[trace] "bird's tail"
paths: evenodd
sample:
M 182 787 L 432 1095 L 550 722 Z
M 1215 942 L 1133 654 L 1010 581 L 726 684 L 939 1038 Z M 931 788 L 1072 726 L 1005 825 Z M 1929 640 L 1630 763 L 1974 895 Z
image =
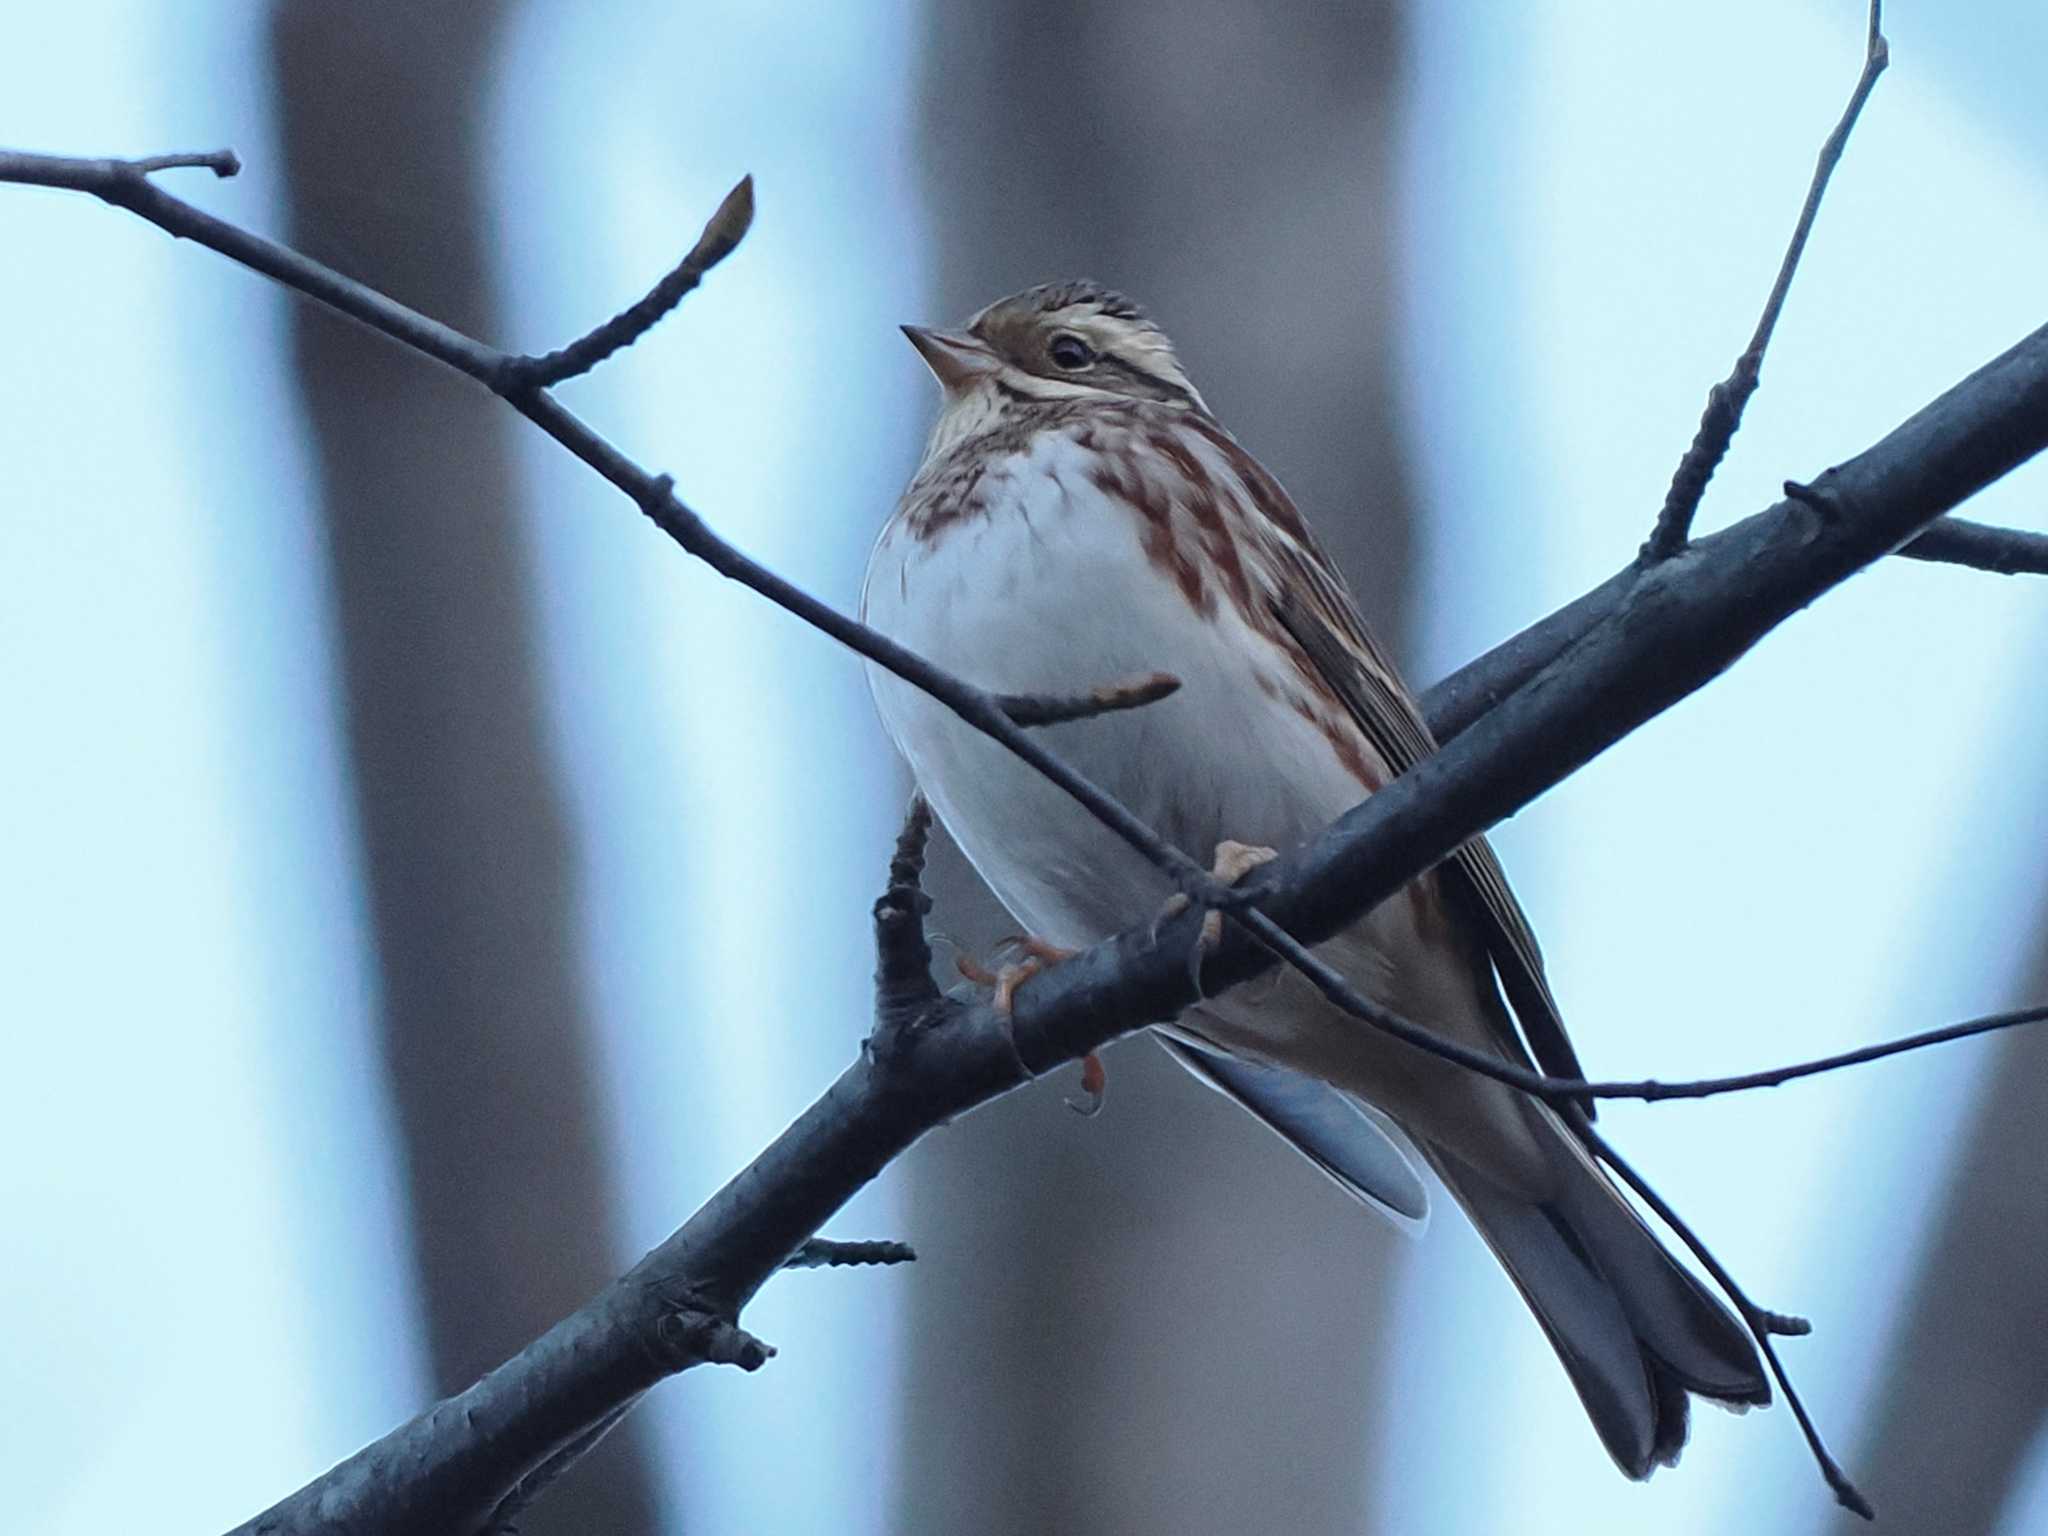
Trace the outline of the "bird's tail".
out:
M 1739 1408 L 1769 1403 L 1772 1394 L 1753 1343 L 1738 1319 L 1673 1257 L 1562 1122 L 1541 1110 L 1535 1118 L 1555 1135 L 1556 1196 L 1542 1204 L 1508 1192 L 1437 1146 L 1426 1149 L 1429 1159 L 1516 1284 L 1550 1339 L 1610 1455 L 1630 1478 L 1645 1478 L 1659 1465 L 1674 1465 L 1687 1437 L 1690 1392 Z

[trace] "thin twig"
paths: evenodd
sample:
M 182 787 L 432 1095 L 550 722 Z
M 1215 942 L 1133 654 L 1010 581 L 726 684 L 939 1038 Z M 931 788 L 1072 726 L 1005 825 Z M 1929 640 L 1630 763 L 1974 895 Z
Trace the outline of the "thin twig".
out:
M 1903 1037 L 1818 1058 L 1736 1075 L 1666 1082 L 1654 1079 L 1585 1081 L 1548 1075 L 1446 1038 L 1375 1003 L 1261 910 L 1254 908 L 1232 915 L 1257 941 L 1312 982 L 1335 1006 L 1401 1041 L 1484 1076 L 1554 1104 L 1620 1099 L 1650 1102 L 1706 1098 L 1771 1087 L 1979 1035 L 2048 1022 L 2048 1005 L 2039 1005 L 1944 1025 Z
M 888 886 L 872 909 L 877 963 L 875 994 L 876 1035 L 886 1039 L 890 1032 L 903 1028 L 938 1005 L 942 997 L 931 976 L 932 957 L 924 925 L 932 903 L 922 886 L 926 844 L 932 823 L 931 809 L 921 794 L 914 793 L 891 860 Z
M 847 1241 L 814 1238 L 806 1240 L 781 1266 L 786 1269 L 805 1269 L 827 1267 L 891 1266 L 915 1261 L 917 1255 L 911 1245 L 896 1240 Z
M 1168 876 L 1191 901 L 1208 908 L 1232 909 L 1247 899 L 1215 880 L 1203 865 L 1167 842 L 1118 800 L 1034 740 L 1003 711 L 997 699 L 814 597 L 725 542 L 676 496 L 672 479 L 641 468 L 525 376 L 526 359 L 493 348 L 276 242 L 265 239 L 165 193 L 136 168 L 146 162 L 75 159 L 0 150 L 0 180 L 82 191 L 126 209 L 176 236 L 205 246 L 464 374 L 491 390 L 630 498 L 656 526 L 692 555 L 934 698 L 974 728 L 1000 742 Z
M 519 362 L 280 245 L 251 234 L 161 192 L 136 167 L 161 161 L 216 166 L 232 161 L 231 151 L 208 155 L 154 157 L 149 161 L 105 161 L 0 153 L 0 178 L 91 192 L 309 295 L 485 384 L 639 504 L 682 548 L 946 703 L 967 722 L 1005 744 L 1165 871 L 1200 905 L 1234 911 L 1249 907 L 1260 895 L 1256 881 L 1233 891 L 1156 835 L 1126 808 L 1030 738 L 1005 705 L 1043 701 L 1004 700 L 977 689 L 810 596 L 723 542 L 675 495 L 670 477 L 651 475 L 629 461 L 548 394 L 507 382 L 507 365 Z M 1251 913 L 1256 938 L 1313 980 L 1332 1000 L 1415 1047 L 1554 1102 L 1596 1096 L 1633 1097 L 1681 1096 L 1682 1085 L 1580 1084 L 1547 1076 L 1449 1041 L 1368 1001 L 1270 917 Z M 1141 683 L 1130 696 L 1147 703 Z
M 1709 1248 L 1646 1179 L 1642 1177 L 1582 1115 L 1574 1115 L 1574 1127 L 1592 1151 L 1636 1193 L 1680 1239 L 1737 1308 L 1759 1348 L 1788 1405 L 1829 1488 L 1843 1506 L 1867 1520 L 1876 1518 L 1873 1507 L 1831 1455 L 1778 1355 L 1775 1344 L 1776 1335 L 1800 1335 L 1810 1330 L 1804 1319 L 1787 1317 L 1756 1305 Z
M 233 149 L 163 154 L 136 159 L 63 157 L 0 149 L 0 181 L 91 193 L 119 206 L 127 206 L 120 194 L 137 186 L 146 185 L 148 176 L 159 171 L 192 168 L 212 170 L 218 179 L 233 177 L 243 168 Z
M 628 1414 L 644 1394 L 637 1394 L 608 1411 L 587 1429 L 572 1439 L 513 1485 L 495 1507 L 482 1527 L 484 1536 L 516 1536 L 518 1519 L 527 1508 L 600 1443 Z
M 138 173 L 144 175 L 181 168 L 199 168 L 212 170 L 217 177 L 224 179 L 238 175 L 242 164 L 232 148 L 208 152 L 166 154 L 142 158 L 127 163 Z
M 1942 518 L 1895 553 L 1914 560 L 1947 563 L 1996 574 L 2048 574 L 2048 535 L 1987 525 L 1954 517 Z
M 1647 719 L 1716 676 L 1771 628 L 2048 443 L 2048 328 L 2026 339 L 1856 459 L 1822 476 L 1813 495 L 1832 515 L 1787 502 L 1699 546 L 1685 563 L 1631 572 L 1624 592 L 1524 674 L 1528 681 L 1446 746 L 1242 892 L 1221 891 L 1184 855 L 1159 845 L 1125 810 L 1040 750 L 994 700 L 818 603 L 715 538 L 664 482 L 637 468 L 545 393 L 518 385 L 516 360 L 297 255 L 162 194 L 132 162 L 66 161 L 0 154 L 0 178 L 88 191 L 306 293 L 490 386 L 630 496 L 682 547 L 937 698 L 1044 773 L 1211 907 L 1271 901 L 1255 918 L 1289 944 L 1319 943 Z M 757 1369 L 771 1351 L 734 1322 L 746 1299 L 856 1191 L 928 1128 L 1139 1026 L 1257 974 L 1272 962 L 1247 943 L 1221 945 L 1192 978 L 1186 961 L 1201 921 L 1193 911 L 1085 950 L 1017 993 L 1013 1016 L 943 998 L 945 1027 L 903 1031 L 889 1060 L 864 1056 L 771 1147 L 630 1274 L 487 1378 L 335 1468 L 258 1523 L 268 1530 L 326 1528 L 341 1510 L 405 1507 L 424 1490 L 489 1511 L 508 1485 L 660 1376 L 713 1360 Z M 480 1454 L 477 1424 L 490 1423 L 492 1454 Z
M 1671 557 L 1684 548 L 1705 489 L 1738 430 L 1746 404 L 1759 386 L 1761 366 L 1828 184 L 1861 111 L 1888 62 L 1888 46 L 1881 30 L 1881 0 L 1870 0 L 1864 65 L 1846 108 L 1823 145 L 1802 209 L 1754 334 L 1729 377 L 1712 388 L 1697 433 L 1679 463 L 1652 532 L 1643 549 L 1641 558 L 1652 563 Z
M 543 355 L 521 357 L 514 368 L 527 388 L 547 388 L 587 372 L 618 351 L 633 344 L 678 305 L 698 285 L 705 274 L 732 253 L 750 228 L 754 215 L 753 182 L 749 174 L 732 189 L 714 213 L 692 250 L 640 300 L 567 346 Z
M 1155 672 L 1138 678 L 1101 686 L 1081 694 L 1014 694 L 997 696 L 998 706 L 1019 726 L 1040 726 L 1075 721 L 1142 707 L 1159 701 L 1180 690 L 1180 679 L 1164 672 Z

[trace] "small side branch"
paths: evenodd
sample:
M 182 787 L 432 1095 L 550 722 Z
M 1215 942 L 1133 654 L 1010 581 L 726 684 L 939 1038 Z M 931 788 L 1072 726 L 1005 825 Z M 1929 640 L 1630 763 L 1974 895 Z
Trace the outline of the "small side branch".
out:
M 814 1237 L 803 1243 L 783 1264 L 784 1269 L 804 1269 L 826 1267 L 889 1266 L 912 1262 L 918 1257 L 910 1244 L 888 1240 L 866 1241 L 842 1241 Z
M 1947 563 L 1996 574 L 2048 574 L 2048 535 L 1998 527 L 1950 516 L 1940 520 L 1895 552 L 1902 557 L 1923 561 Z
M 1157 672 L 1119 683 L 1107 684 L 1084 693 L 1069 695 L 1039 694 L 1014 694 L 997 696 L 998 707 L 1017 725 L 1033 727 L 1079 720 L 1146 706 L 1172 695 L 1182 686 L 1179 678 L 1163 672 Z
M 930 975 L 932 959 L 924 924 L 932 903 L 922 884 L 926 846 L 932 823 L 930 806 L 920 794 L 913 796 L 889 866 L 889 884 L 872 909 L 877 959 L 875 1016 L 877 1033 L 898 1031 L 939 1004 L 942 996 Z
M 689 253 L 639 301 L 563 348 L 542 355 L 514 358 L 509 365 L 512 390 L 547 388 L 587 372 L 617 352 L 633 344 L 669 314 L 701 281 L 703 276 L 732 253 L 750 228 L 755 209 L 751 175 L 742 178 L 723 200 Z
M 0 149 L 0 181 L 91 193 L 118 206 L 131 207 L 124 195 L 145 184 L 150 175 L 163 171 L 192 168 L 211 170 L 219 179 L 231 178 L 240 172 L 242 164 L 232 148 L 205 152 L 170 153 L 131 159 L 52 156 Z
M 1803 207 L 1754 334 L 1729 377 L 1712 388 L 1698 431 L 1679 464 L 1641 559 L 1650 564 L 1674 556 L 1686 546 L 1693 521 L 1705 490 L 1740 426 L 1745 407 L 1759 385 L 1762 363 L 1830 180 L 1860 113 L 1889 60 L 1888 46 L 1881 29 L 1881 0 L 1870 1 L 1864 66 L 1846 108 L 1821 150 Z

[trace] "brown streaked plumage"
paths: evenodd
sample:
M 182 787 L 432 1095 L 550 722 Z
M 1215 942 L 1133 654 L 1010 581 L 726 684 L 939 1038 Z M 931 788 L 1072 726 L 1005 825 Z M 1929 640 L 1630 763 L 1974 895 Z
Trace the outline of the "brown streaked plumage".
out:
M 1213 418 L 1163 333 L 1132 302 L 1089 282 L 1039 286 L 990 306 L 958 333 L 905 328 L 946 391 L 924 462 L 874 551 L 862 600 L 867 622 L 998 693 L 1079 692 L 1115 677 L 1167 670 L 1181 690 L 1142 710 L 1047 728 L 1056 750 L 1185 849 L 1294 846 L 1434 749 L 1411 696 L 1281 485 Z M 1685 1436 L 1688 1392 L 1743 1406 L 1770 1398 L 1752 1345 L 1734 1318 L 1666 1252 L 1557 1114 L 1508 1088 L 1401 1045 L 1336 1009 L 1298 977 L 1205 1001 L 1162 1034 L 1180 1061 L 1279 1131 L 1350 1192 L 1403 1220 L 1419 1220 L 1427 1201 L 1413 1161 L 1427 1162 L 1479 1228 L 1545 1329 L 1609 1452 L 1631 1477 L 1675 1460 Z M 1072 948 L 1145 920 L 1169 894 L 1160 875 L 1052 788 L 914 689 L 871 670 L 882 718 L 947 827 L 1008 908 L 1036 935 Z M 1563 1075 L 1580 1074 L 1531 929 L 1483 837 L 1318 951 L 1378 1002 L 1463 1044 Z

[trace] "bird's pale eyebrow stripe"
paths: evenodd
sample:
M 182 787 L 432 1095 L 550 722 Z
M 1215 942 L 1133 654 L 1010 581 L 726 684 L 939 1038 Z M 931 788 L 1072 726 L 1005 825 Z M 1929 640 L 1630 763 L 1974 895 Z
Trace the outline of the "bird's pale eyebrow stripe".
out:
M 1150 373 L 1112 354 L 1103 354 L 1100 361 L 1129 380 L 1158 392 L 1162 396 L 1190 405 L 1194 404 L 1192 394 L 1184 387 Z

